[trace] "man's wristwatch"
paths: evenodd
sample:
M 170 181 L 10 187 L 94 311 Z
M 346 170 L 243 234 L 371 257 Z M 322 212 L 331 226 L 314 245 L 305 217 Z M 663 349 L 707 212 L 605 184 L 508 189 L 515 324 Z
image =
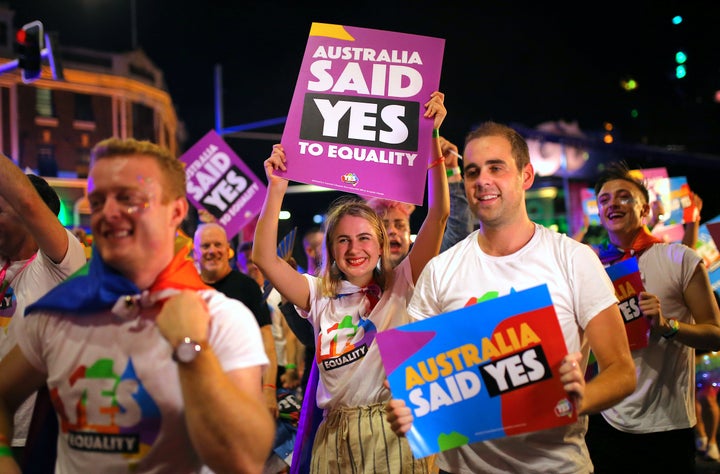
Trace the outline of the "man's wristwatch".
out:
M 188 337 L 186 337 L 174 348 L 172 357 L 174 361 L 187 364 L 194 361 L 203 349 L 203 345 L 195 341 Z

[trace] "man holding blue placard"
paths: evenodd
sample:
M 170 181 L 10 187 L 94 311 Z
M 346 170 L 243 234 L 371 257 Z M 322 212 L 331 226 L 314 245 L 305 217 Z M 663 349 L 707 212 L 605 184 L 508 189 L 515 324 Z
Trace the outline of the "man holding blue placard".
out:
M 610 407 L 632 392 L 635 387 L 635 377 L 629 349 L 612 284 L 599 261 L 590 248 L 565 236 L 551 231 L 529 220 L 525 204 L 525 191 L 533 185 L 534 175 L 526 142 L 514 129 L 489 121 L 468 135 L 465 143 L 464 158 L 465 189 L 470 207 L 480 221 L 480 228 L 455 246 L 431 260 L 419 278 L 408 311 L 414 319 L 421 320 L 491 298 L 547 284 L 569 353 L 564 359 L 558 371 L 565 390 L 573 401 L 578 414 L 583 415 Z M 592 472 L 593 468 L 584 440 L 585 419 L 581 416 L 577 422 L 555 428 L 479 442 L 448 450 L 438 455 L 439 468 L 446 473 L 483 472 L 540 472 L 567 473 Z M 387 405 L 388 419 L 397 434 L 407 433 L 412 425 L 412 413 L 402 400 L 393 400 Z M 595 353 L 603 372 L 586 384 L 583 376 L 589 348 Z M 482 412 L 467 415 L 482 417 Z

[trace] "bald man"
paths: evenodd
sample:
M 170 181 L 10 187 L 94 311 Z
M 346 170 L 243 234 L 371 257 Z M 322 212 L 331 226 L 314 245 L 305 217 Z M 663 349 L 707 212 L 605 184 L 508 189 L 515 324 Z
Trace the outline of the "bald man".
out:
M 266 354 L 270 360 L 270 364 L 263 374 L 263 392 L 269 409 L 276 419 L 279 413 L 276 394 L 277 358 L 272 330 L 272 322 L 268 306 L 263 300 L 261 290 L 256 281 L 241 272 L 232 269 L 229 263 L 231 250 L 226 233 L 223 227 L 216 223 L 205 223 L 198 226 L 194 236 L 194 257 L 200 272 L 201 279 L 207 284 L 231 298 L 239 300 L 247 306 L 255 316 L 260 327 Z

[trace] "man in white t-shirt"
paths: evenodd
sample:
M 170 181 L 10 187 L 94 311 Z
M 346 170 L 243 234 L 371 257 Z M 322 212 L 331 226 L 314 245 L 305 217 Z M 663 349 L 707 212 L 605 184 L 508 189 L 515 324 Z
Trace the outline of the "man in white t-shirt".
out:
M 650 194 L 644 182 L 634 176 L 625 163 L 611 163 L 600 173 L 595 186 L 601 224 L 607 231 L 610 242 L 597 248 L 601 260 L 608 266 L 632 257 L 637 258 L 644 290 L 638 294 L 638 307 L 643 317 L 650 319 L 651 328 L 647 346 L 632 351 L 637 377 L 637 389 L 620 403 L 590 418 L 586 440 L 593 461 L 599 472 L 694 472 L 696 457 L 693 428 L 696 424 L 695 399 L 695 349 L 720 350 L 720 313 L 703 260 L 691 247 L 678 243 L 665 243 L 650 234 L 644 224 L 650 212 Z
M 488 121 L 467 136 L 463 154 L 465 189 L 469 206 L 480 222 L 479 229 L 429 262 L 419 278 L 407 311 L 411 317 L 420 320 L 462 308 L 471 300 L 476 301 L 487 295 L 504 295 L 547 283 L 569 353 L 559 369 L 561 379 L 579 414 L 584 415 L 610 407 L 632 392 L 635 387 L 635 377 L 627 339 L 612 284 L 597 257 L 590 248 L 531 221 L 526 211 L 525 192 L 533 185 L 534 173 L 525 139 L 512 128 Z M 584 440 L 586 421 L 581 415 L 575 423 L 561 427 L 474 443 L 440 453 L 437 458 L 441 473 L 494 473 L 515 472 L 590 473 L 593 469 Z M 401 399 L 388 402 L 388 420 L 397 434 L 406 433 L 412 427 L 412 412 Z M 586 383 L 583 377 L 590 347 L 604 370 L 593 380 Z M 482 417 L 482 412 L 467 415 Z
M 11 418 L 20 401 L 46 383 L 59 421 L 55 472 L 198 473 L 204 464 L 216 472 L 260 472 L 273 440 L 274 422 L 265 407 L 261 391 L 261 374 L 268 362 L 255 318 L 244 305 L 203 284 L 189 256 L 191 243 L 176 248 L 177 231 L 188 211 L 184 165 L 167 150 L 144 140 L 110 138 L 94 146 L 88 182 L 88 193 L 95 250 L 89 264 L 29 307 L 17 328 L 17 344 L 0 363 L 0 436 L 12 436 Z M 0 448 L 0 473 L 20 473 L 16 462 Z
M 23 316 L 24 309 L 83 265 L 86 260 L 83 245 L 59 222 L 60 201 L 55 191 L 43 178 L 33 175 L 24 175 L 17 165 L 5 156 L 0 155 L 0 174 L 3 178 L 0 187 L 0 326 L 0 359 L 4 357 L 16 343 L 15 327 Z M 33 394 L 17 411 L 14 420 L 14 434 L 11 445 L 18 462 L 22 463 L 35 398 Z

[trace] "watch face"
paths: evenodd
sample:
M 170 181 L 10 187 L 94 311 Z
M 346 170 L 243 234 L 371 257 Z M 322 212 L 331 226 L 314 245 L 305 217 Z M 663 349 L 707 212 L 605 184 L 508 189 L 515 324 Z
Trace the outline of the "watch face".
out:
M 188 363 L 193 361 L 201 350 L 201 345 L 187 338 L 179 344 L 176 348 L 174 353 L 174 357 L 178 362 Z

